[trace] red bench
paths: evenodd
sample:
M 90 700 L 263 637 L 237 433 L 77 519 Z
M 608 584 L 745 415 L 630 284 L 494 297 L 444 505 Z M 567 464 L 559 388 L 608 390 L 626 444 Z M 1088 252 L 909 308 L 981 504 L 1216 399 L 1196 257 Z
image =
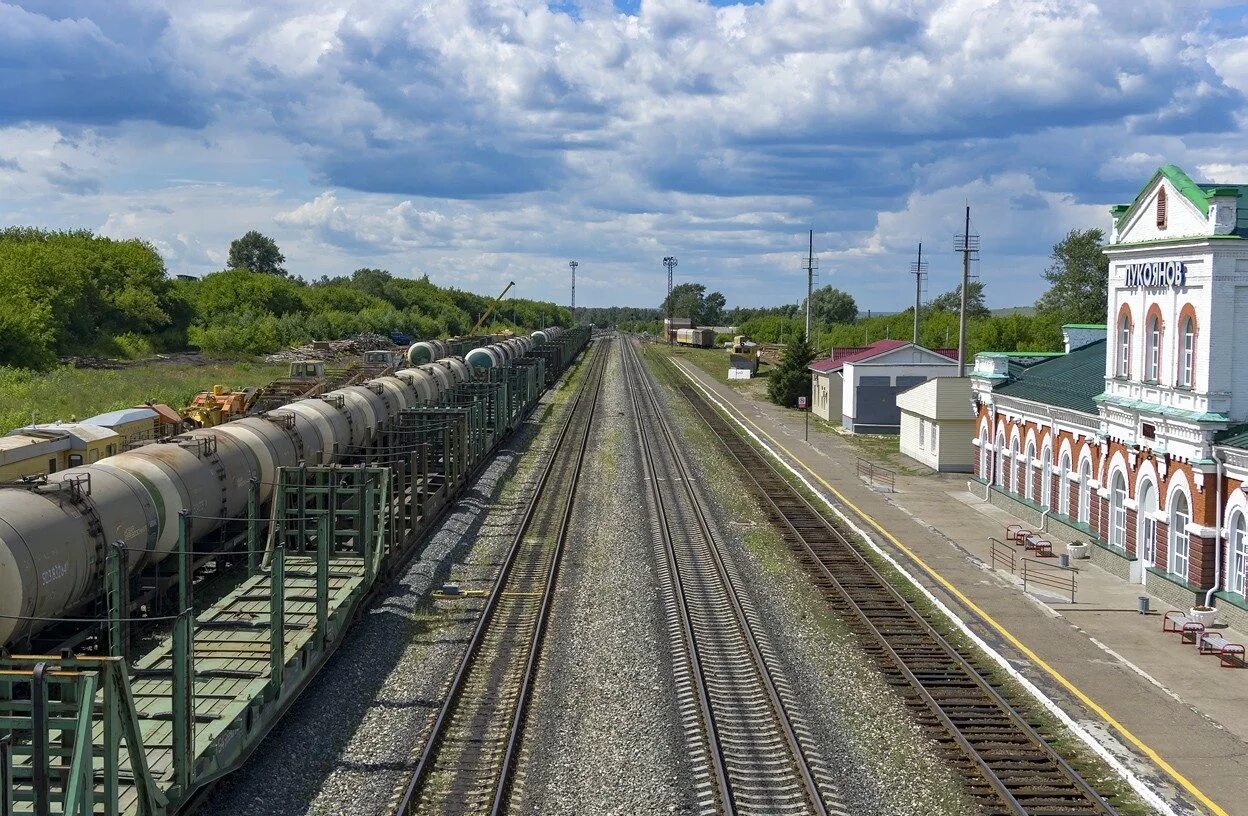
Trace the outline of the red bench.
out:
M 1203 623 L 1191 620 L 1188 616 L 1176 610 L 1170 610 L 1163 615 L 1162 632 L 1180 633 L 1180 643 L 1198 645 L 1199 640 L 1206 630 Z
M 1245 645 L 1230 642 L 1219 633 L 1203 632 L 1197 637 L 1197 647 L 1200 654 L 1216 654 L 1219 658 L 1221 667 L 1245 667 Z

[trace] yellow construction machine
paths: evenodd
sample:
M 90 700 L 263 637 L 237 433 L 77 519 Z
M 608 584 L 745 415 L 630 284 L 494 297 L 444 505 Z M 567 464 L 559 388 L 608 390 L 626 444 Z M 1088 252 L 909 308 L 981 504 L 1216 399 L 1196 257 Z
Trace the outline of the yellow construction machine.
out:
M 195 427 L 213 427 L 245 415 L 257 396 L 258 388 L 231 389 L 223 385 L 214 385 L 210 391 L 198 393 L 189 406 L 178 411 L 184 420 Z

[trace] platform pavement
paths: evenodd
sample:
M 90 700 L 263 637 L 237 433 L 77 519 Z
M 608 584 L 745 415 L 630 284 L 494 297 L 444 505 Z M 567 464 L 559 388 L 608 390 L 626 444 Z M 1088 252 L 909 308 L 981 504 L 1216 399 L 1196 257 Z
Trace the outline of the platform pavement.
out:
M 811 421 L 809 442 L 803 441 L 803 415 L 739 393 L 690 363 L 681 367 L 756 426 L 750 430 L 769 434 L 788 457 L 795 458 L 896 538 L 895 542 L 861 524 L 888 551 L 971 628 L 1160 795 L 1176 813 L 1248 814 L 1248 669 L 1220 668 L 1217 658 L 1198 655 L 1193 646 L 1180 646 L 1177 635 L 1161 633 L 1161 610 L 1143 616 L 1136 611 L 1139 589 L 1084 561 L 1073 562 L 1078 577 L 1075 604 L 1049 590 L 1023 592 L 1015 577 L 989 566 L 989 537 L 1003 538 L 1005 526 L 1020 520 L 967 491 L 967 475 L 897 476 L 896 493 L 881 493 L 868 487 L 855 473 L 860 449 L 818 420 Z M 920 560 L 955 587 L 961 598 L 922 568 Z M 1229 639 L 1248 642 L 1235 630 L 1224 630 Z M 1057 553 L 1065 549 L 1054 539 Z

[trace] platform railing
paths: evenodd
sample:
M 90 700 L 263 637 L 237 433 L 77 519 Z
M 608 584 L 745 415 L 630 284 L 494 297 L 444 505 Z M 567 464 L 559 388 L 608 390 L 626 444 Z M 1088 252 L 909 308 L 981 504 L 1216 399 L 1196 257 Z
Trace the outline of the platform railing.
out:
M 857 458 L 857 475 L 874 488 L 877 487 L 888 492 L 895 492 L 896 476 L 895 472 L 862 458 Z
M 1071 604 L 1075 602 L 1077 587 L 1076 571 L 1068 567 L 1019 555 L 1016 545 L 1004 543 L 995 538 L 990 537 L 990 561 L 993 569 L 1005 569 L 1021 578 L 1023 591 L 1027 591 L 1029 586 L 1038 586 L 1058 591 L 1069 596 Z

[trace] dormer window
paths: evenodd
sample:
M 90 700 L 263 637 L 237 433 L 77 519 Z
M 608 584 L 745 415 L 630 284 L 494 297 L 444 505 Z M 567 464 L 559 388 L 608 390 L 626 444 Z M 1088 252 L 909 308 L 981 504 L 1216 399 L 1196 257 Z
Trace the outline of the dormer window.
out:
M 1166 229 L 1167 225 L 1167 203 L 1165 186 L 1158 189 L 1156 208 L 1156 227 L 1159 229 Z

